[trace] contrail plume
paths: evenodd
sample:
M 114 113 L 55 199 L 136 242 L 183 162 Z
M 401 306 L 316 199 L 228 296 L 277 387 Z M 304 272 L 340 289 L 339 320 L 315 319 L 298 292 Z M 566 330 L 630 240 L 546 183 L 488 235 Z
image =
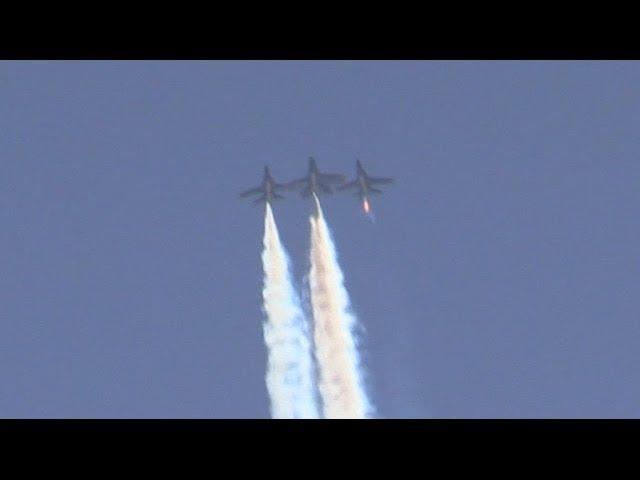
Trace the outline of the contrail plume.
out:
M 372 407 L 363 388 L 362 371 L 353 331 L 358 321 L 350 311 L 350 302 L 343 280 L 343 275 L 337 260 L 336 252 L 332 237 L 323 215 L 318 198 L 314 195 L 316 206 L 316 215 L 310 216 L 311 230 L 311 266 L 309 276 L 309 284 L 314 323 L 315 351 L 319 369 L 319 388 L 322 399 L 325 418 L 366 418 L 371 415 Z
M 262 257 L 264 273 L 263 308 L 266 318 L 263 324 L 264 336 L 268 351 L 266 382 L 271 402 L 272 418 L 318 418 L 318 413 L 314 389 L 311 347 L 308 335 L 308 326 L 290 276 L 288 256 L 280 240 L 277 228 L 270 205 L 266 203 L 264 246 Z

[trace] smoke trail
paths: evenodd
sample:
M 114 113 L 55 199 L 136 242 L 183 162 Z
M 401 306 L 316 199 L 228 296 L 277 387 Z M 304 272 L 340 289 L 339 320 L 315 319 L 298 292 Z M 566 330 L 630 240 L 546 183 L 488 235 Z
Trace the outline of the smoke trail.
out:
M 309 283 L 315 327 L 314 333 L 316 356 L 319 368 L 319 388 L 323 401 L 324 417 L 329 418 L 367 418 L 372 412 L 372 407 L 363 388 L 360 362 L 353 333 L 357 320 L 350 311 L 349 298 L 343 283 L 343 275 L 338 263 L 334 244 L 318 200 L 315 196 L 317 216 L 310 216 L 311 230 L 311 267 L 309 275 Z
M 270 205 L 266 203 L 264 246 L 262 257 L 264 271 L 263 308 L 266 318 L 263 324 L 264 336 L 268 351 L 266 382 L 271 402 L 272 418 L 317 418 L 318 414 L 314 392 L 311 350 L 307 323 L 301 309 L 298 297 L 293 287 L 289 271 L 289 261 L 285 250 L 281 242 Z

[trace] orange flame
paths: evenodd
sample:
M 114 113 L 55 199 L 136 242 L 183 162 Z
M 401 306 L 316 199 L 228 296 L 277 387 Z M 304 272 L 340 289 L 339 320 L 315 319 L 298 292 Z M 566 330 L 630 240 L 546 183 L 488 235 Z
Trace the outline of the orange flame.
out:
M 368 214 L 370 213 L 370 206 L 367 198 L 366 197 L 363 201 L 363 208 L 365 213 Z

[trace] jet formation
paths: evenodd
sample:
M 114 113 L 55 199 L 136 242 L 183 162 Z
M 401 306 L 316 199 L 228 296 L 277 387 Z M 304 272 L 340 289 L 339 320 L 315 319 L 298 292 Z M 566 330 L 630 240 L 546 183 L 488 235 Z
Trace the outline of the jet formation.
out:
M 307 174 L 303 177 L 286 183 L 276 183 L 271 175 L 269 168 L 265 166 L 263 181 L 260 186 L 241 192 L 240 196 L 244 198 L 255 195 L 260 195 L 253 203 L 269 202 L 284 198 L 280 193 L 290 190 L 298 190 L 303 198 L 309 197 L 313 194 L 318 195 L 350 190 L 355 192 L 362 202 L 362 207 L 365 214 L 371 215 L 370 195 L 384 193 L 377 187 L 390 184 L 394 182 L 393 178 L 387 177 L 371 177 L 364 169 L 360 161 L 356 160 L 356 178 L 352 181 L 348 181 L 344 175 L 333 173 L 326 173 L 319 170 L 314 157 L 309 157 Z

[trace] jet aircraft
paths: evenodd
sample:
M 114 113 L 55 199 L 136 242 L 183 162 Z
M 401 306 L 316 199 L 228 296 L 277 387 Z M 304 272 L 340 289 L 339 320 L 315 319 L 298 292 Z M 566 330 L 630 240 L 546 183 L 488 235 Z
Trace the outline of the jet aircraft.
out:
M 309 157 L 309 163 L 308 172 L 306 176 L 297 180 L 295 180 L 286 184 L 287 188 L 294 189 L 302 187 L 301 194 L 304 197 L 308 197 L 314 192 L 317 196 L 321 193 L 333 193 L 334 191 L 332 187 L 335 185 L 340 185 L 344 183 L 346 179 L 343 175 L 337 174 L 323 173 L 318 170 L 316 163 L 313 157 Z
M 268 166 L 265 166 L 264 171 L 264 175 L 262 183 L 260 186 L 250 189 L 240 193 L 240 197 L 245 198 L 253 195 L 262 194 L 252 203 L 269 202 L 278 199 L 283 199 L 284 197 L 278 193 L 286 188 L 285 184 L 276 183 L 272 177 Z
M 379 194 L 384 193 L 379 189 L 373 186 L 378 185 L 384 185 L 393 183 L 394 179 L 387 177 L 373 177 L 369 176 L 362 166 L 360 161 L 356 160 L 356 179 L 350 182 L 345 183 L 337 188 L 337 190 L 342 191 L 352 189 L 357 189 L 357 193 L 362 200 L 363 210 L 366 214 L 370 214 L 371 208 L 369 200 L 370 194 Z

